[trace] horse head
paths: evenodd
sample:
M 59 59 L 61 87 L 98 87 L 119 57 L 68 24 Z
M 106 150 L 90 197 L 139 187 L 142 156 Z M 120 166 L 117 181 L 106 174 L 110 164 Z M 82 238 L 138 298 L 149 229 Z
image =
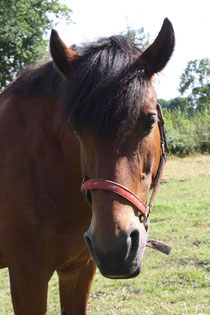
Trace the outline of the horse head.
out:
M 64 111 L 80 142 L 82 170 L 86 179 L 108 180 L 124 187 L 146 204 L 150 188 L 154 187 L 163 151 L 161 145 L 161 136 L 158 122 L 159 118 L 156 93 L 152 84 L 154 74 L 160 72 L 165 66 L 171 57 L 174 47 L 174 35 L 173 28 L 169 20 L 165 19 L 162 27 L 155 41 L 143 52 L 127 39 L 121 36 L 111 37 L 107 39 L 102 39 L 91 45 L 73 49 L 68 48 L 61 40 L 56 31 L 52 31 L 51 40 L 51 53 L 55 64 L 66 78 L 66 88 L 64 100 Z M 147 230 L 145 223 L 136 207 L 128 200 L 113 190 L 91 188 L 88 192 L 88 196 L 92 209 L 92 218 L 89 229 L 85 234 L 85 239 L 91 255 L 104 276 L 111 278 L 130 278 L 139 274 L 142 260 L 147 240 Z

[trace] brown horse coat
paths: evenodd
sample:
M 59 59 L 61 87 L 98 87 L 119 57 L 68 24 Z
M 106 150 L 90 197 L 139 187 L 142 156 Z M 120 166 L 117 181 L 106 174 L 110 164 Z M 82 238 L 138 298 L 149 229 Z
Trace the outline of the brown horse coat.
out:
M 29 70 L 8 87 L 0 96 L 0 263 L 1 268 L 8 267 L 9 271 L 14 312 L 19 315 L 43 315 L 47 309 L 47 285 L 54 271 L 58 271 L 60 290 L 61 308 L 64 314 L 85 314 L 90 289 L 96 266 L 88 251 L 83 235 L 87 231 L 97 255 L 108 252 L 108 257 L 104 256 L 105 265 L 104 275 L 116 277 L 116 269 L 110 261 L 116 246 L 123 243 L 126 233 L 134 243 L 134 231 L 141 234 L 142 228 L 132 206 L 112 194 L 103 193 L 93 193 L 93 213 L 84 199 L 80 190 L 81 181 L 80 150 L 84 168 L 89 177 L 110 176 L 128 186 L 146 202 L 149 189 L 152 185 L 157 171 L 161 153 L 159 133 L 157 123 L 147 140 L 140 138 L 136 130 L 132 141 L 125 140 L 120 159 L 114 149 L 110 155 L 110 146 L 114 146 L 112 136 L 100 141 L 95 136 L 92 128 L 85 125 L 85 119 L 80 126 L 85 126 L 80 135 L 84 138 L 79 143 L 72 128 L 62 114 L 64 100 L 60 95 L 73 79 L 73 75 L 81 61 L 78 54 L 67 48 L 53 30 L 51 41 L 51 51 L 54 61 L 36 69 Z M 156 96 L 151 81 L 154 73 L 162 70 L 170 57 L 174 46 L 173 30 L 170 22 L 165 20 L 163 27 L 155 42 L 139 57 L 134 56 L 137 64 L 143 65 L 148 80 L 147 94 L 142 105 L 141 115 L 150 115 L 151 109 L 156 116 Z M 141 261 L 136 258 L 135 263 L 129 262 L 128 271 L 121 270 L 120 277 L 129 277 L 137 266 L 139 274 Z M 72 111 L 72 122 L 77 124 L 76 118 L 81 115 Z M 141 181 L 136 185 L 139 180 L 138 168 L 141 161 Z M 141 255 L 137 247 L 135 255 Z M 135 230 L 127 231 L 133 225 Z

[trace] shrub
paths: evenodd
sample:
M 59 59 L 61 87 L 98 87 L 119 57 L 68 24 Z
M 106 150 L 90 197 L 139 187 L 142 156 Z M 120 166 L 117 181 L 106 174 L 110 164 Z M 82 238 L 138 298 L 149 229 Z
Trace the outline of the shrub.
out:
M 185 156 L 191 154 L 195 152 L 206 153 L 210 153 L 210 143 L 209 139 L 210 131 L 210 109 L 208 105 L 201 111 L 197 111 L 195 115 L 191 117 L 189 117 L 178 108 L 171 111 L 164 108 L 164 116 L 165 124 L 167 139 L 170 151 L 173 154 L 181 156 Z

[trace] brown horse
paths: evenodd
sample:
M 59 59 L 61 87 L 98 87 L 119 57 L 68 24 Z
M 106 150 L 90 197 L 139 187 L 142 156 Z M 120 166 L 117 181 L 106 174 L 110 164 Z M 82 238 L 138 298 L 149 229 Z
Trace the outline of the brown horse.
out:
M 47 293 L 48 283 L 54 271 L 58 272 L 62 314 L 85 314 L 90 288 L 96 268 L 95 261 L 104 276 L 111 278 L 130 278 L 139 274 L 143 255 L 147 239 L 145 224 L 135 206 L 127 199 L 116 193 L 102 189 L 85 191 L 92 204 L 92 211 L 81 192 L 81 168 L 87 178 L 108 179 L 123 189 L 132 192 L 133 197 L 141 199 L 142 204 L 146 203 L 149 190 L 154 186 L 162 154 L 160 131 L 158 125 L 158 111 L 156 94 L 152 84 L 153 75 L 162 70 L 171 56 L 174 46 L 174 32 L 169 20 L 165 19 L 162 28 L 155 41 L 143 53 L 125 37 L 115 36 L 82 46 L 69 49 L 61 40 L 56 32 L 52 31 L 50 45 L 53 61 L 34 69 L 29 69 L 11 84 L 0 96 L 0 233 L 0 268 L 8 267 L 9 271 L 14 312 L 20 315 L 44 315 L 47 309 Z M 84 232 L 88 248 L 83 238 Z

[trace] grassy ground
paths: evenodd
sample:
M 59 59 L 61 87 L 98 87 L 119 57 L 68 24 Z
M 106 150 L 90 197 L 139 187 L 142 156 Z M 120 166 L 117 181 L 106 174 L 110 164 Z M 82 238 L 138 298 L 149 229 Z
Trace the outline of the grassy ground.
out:
M 104 278 L 97 272 L 93 285 L 88 308 L 90 315 L 131 314 L 210 314 L 208 289 L 210 268 L 209 259 L 208 232 L 210 225 L 208 214 L 210 199 L 209 187 L 210 169 L 210 156 L 197 156 L 181 159 L 173 158 L 167 162 L 164 177 L 157 196 L 151 217 L 151 223 L 150 238 L 162 241 L 173 247 L 171 254 L 166 256 L 151 249 L 146 249 L 141 275 L 136 278 L 128 280 L 110 280 Z M 9 288 L 7 270 L 0 270 L 0 315 L 13 314 L 12 309 Z M 49 287 L 48 314 L 59 314 L 59 307 L 57 279 L 54 274 Z

